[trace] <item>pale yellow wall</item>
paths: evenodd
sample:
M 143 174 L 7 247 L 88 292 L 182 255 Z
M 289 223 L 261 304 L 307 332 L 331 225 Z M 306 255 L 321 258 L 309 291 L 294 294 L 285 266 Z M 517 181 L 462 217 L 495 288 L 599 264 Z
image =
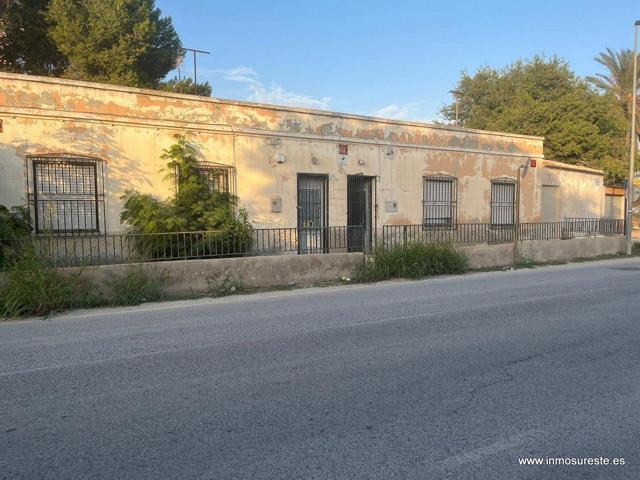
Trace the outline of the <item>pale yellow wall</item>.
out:
M 605 195 L 605 207 L 604 216 L 608 218 L 620 219 L 624 219 L 624 208 L 625 200 L 623 196 L 615 195 Z
M 171 145 L 175 134 L 182 134 L 198 144 L 204 159 L 237 167 L 237 193 L 257 226 L 296 226 L 297 173 L 327 174 L 329 178 L 329 219 L 331 225 L 346 225 L 347 175 L 360 173 L 377 178 L 377 224 L 421 223 L 422 219 L 422 177 L 442 172 L 458 177 L 458 222 L 489 222 L 490 179 L 506 176 L 516 178 L 519 166 L 533 158 L 542 159 L 542 139 L 413 123 L 203 98 L 84 83 L 0 73 L 0 115 L 5 129 L 0 135 L 0 204 L 13 205 L 25 201 L 25 156 L 56 152 L 95 156 L 104 160 L 107 231 L 122 230 L 119 220 L 122 203 L 119 197 L 129 187 L 163 198 L 171 193 L 173 186 L 163 180 L 161 151 Z M 522 180 L 521 220 L 538 221 L 540 216 L 540 168 L 529 168 Z M 341 165 L 338 149 L 340 142 L 350 145 L 347 165 Z M 282 213 L 271 213 L 271 197 L 282 197 Z M 385 213 L 386 201 L 398 201 L 398 213 Z M 285 163 L 276 162 L 279 155 Z
M 560 220 L 567 218 L 599 218 L 605 216 L 604 203 L 605 191 L 603 174 L 559 168 L 547 167 L 543 169 L 542 185 L 555 186 L 559 188 L 558 198 L 559 202 L 559 212 Z

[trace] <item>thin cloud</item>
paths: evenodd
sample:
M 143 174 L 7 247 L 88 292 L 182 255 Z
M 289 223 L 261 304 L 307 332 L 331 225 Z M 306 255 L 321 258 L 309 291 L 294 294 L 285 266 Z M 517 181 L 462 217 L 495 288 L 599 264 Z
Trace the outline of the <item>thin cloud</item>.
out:
M 315 109 L 328 110 L 332 99 L 331 97 L 326 97 L 317 98 L 304 94 L 288 90 L 276 83 L 272 83 L 269 87 L 265 86 L 259 79 L 259 75 L 252 67 L 246 66 L 240 66 L 229 69 L 208 70 L 207 73 L 220 76 L 225 80 L 245 84 L 249 90 L 249 94 L 245 100 L 259 103 L 263 103 L 292 106 Z
M 213 73 L 221 74 L 225 80 L 251 84 L 260 82 L 257 79 L 258 75 L 253 68 L 246 66 L 239 66 L 234 68 L 226 70 L 212 70 Z
M 258 82 L 250 85 L 251 93 L 247 99 L 254 102 L 293 106 L 324 110 L 328 110 L 331 101 L 331 97 L 314 98 L 310 96 L 289 91 L 274 83 L 268 88 Z
M 413 120 L 419 121 L 420 113 L 420 106 L 425 102 L 419 101 L 421 102 L 410 102 L 402 104 L 390 104 L 384 107 L 378 109 L 371 113 L 372 116 L 392 119 Z

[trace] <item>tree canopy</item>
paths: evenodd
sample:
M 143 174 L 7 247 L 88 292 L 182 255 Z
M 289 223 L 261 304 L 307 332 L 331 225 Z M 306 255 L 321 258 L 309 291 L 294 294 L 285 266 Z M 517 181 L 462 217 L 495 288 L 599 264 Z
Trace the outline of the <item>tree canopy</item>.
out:
M 193 79 L 189 78 L 180 78 L 182 79 L 174 78 L 161 82 L 158 89 L 177 93 L 194 94 L 204 96 L 212 96 L 212 88 L 209 82 L 207 81 L 203 83 L 199 81 L 195 86 Z
M 19 73 L 50 76 L 58 76 L 88 81 L 96 81 L 114 84 L 209 96 L 213 93 L 209 82 L 199 82 L 197 88 L 191 78 L 163 80 L 166 75 L 177 66 L 184 56 L 182 45 L 169 17 L 162 17 L 153 0 L 0 0 L 0 70 Z
M 463 72 L 456 88 L 459 105 L 459 124 L 464 127 L 541 136 L 545 136 L 545 158 L 574 164 L 581 163 L 605 169 L 611 182 L 619 182 L 624 178 L 626 161 L 625 137 L 627 129 L 625 117 L 610 93 L 598 93 L 589 83 L 572 72 L 567 63 L 555 57 L 547 58 L 538 56 L 529 61 L 518 61 L 503 69 L 481 68 L 472 76 Z M 442 117 L 451 122 L 455 121 L 455 104 L 444 106 L 441 112 Z
M 587 77 L 587 80 L 603 92 L 610 94 L 616 101 L 618 106 L 624 114 L 628 124 L 631 122 L 631 113 L 633 101 L 633 76 L 634 54 L 632 50 L 624 49 L 617 51 L 607 48 L 605 52 L 601 52 L 594 60 L 608 70 L 606 74 L 599 73 L 594 76 Z M 640 140 L 640 116 L 636 120 L 636 130 Z M 638 75 L 638 83 L 634 88 L 637 92 L 640 82 L 640 75 Z
M 156 87 L 165 75 L 174 68 L 181 51 L 181 43 L 169 17 L 162 17 L 153 0 L 51 0 L 46 17 L 51 24 L 49 33 L 58 48 L 68 59 L 69 64 L 65 72 L 65 77 L 140 87 Z
M 0 6 L 0 66 L 3 70 L 12 72 L 41 75 L 61 75 L 67 67 L 67 59 L 59 50 L 55 43 L 49 36 L 50 25 L 46 17 L 49 0 L 4 0 Z

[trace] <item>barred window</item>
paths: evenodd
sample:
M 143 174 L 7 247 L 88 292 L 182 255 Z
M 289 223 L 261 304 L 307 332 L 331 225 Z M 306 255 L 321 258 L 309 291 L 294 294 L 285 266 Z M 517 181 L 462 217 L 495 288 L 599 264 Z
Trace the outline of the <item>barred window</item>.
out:
M 235 169 L 231 166 L 209 162 L 201 161 L 197 163 L 196 171 L 206 182 L 208 184 L 212 191 L 223 193 L 235 193 L 234 185 Z
M 491 225 L 511 225 L 515 224 L 516 202 L 516 181 L 508 178 L 493 180 L 491 184 Z
M 424 178 L 423 193 L 423 223 L 426 226 L 439 227 L 450 227 L 456 223 L 457 207 L 457 178 L 443 175 L 437 175 L 435 176 L 429 176 Z
M 100 233 L 103 220 L 104 188 L 102 161 L 90 157 L 64 156 L 46 156 L 28 157 L 28 172 L 32 177 L 29 183 L 29 201 L 33 226 L 36 233 L 62 233 L 66 234 L 85 233 Z

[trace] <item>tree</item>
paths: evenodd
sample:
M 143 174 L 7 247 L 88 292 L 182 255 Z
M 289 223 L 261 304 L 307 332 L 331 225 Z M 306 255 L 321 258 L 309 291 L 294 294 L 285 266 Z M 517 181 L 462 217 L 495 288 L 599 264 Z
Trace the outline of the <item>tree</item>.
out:
M 460 124 L 465 127 L 541 136 L 545 137 L 544 153 L 546 158 L 574 164 L 582 163 L 605 169 L 611 182 L 616 182 L 624 178 L 626 125 L 624 116 L 616 106 L 614 99 L 609 93 L 600 94 L 585 81 L 572 72 L 566 62 L 556 58 L 535 57 L 531 62 L 519 61 L 501 70 L 486 67 L 482 68 L 473 76 L 463 73 L 456 88 L 458 95 Z M 449 121 L 455 120 L 455 105 L 446 105 L 441 111 L 442 117 Z
M 48 33 L 50 26 L 46 16 L 49 0 L 3 0 L 0 4 L 0 69 L 11 72 L 41 75 L 60 75 L 67 66 L 66 57 L 60 52 Z
M 623 49 L 617 52 L 607 47 L 606 52 L 600 53 L 594 60 L 602 65 L 607 69 L 608 73 L 604 74 L 599 73 L 594 76 L 586 77 L 590 82 L 602 91 L 610 94 L 616 100 L 617 104 L 622 111 L 629 125 L 631 121 L 631 109 L 633 100 L 633 76 L 634 54 L 632 50 L 627 49 Z M 640 116 L 637 120 L 637 127 L 638 137 L 640 140 Z M 636 92 L 640 86 L 640 74 L 636 88 Z
M 50 35 L 61 52 L 69 58 L 69 65 L 65 72 L 66 77 L 76 79 L 139 87 L 157 87 L 166 74 L 173 69 L 181 52 L 181 43 L 169 17 L 161 17 L 161 11 L 155 7 L 154 0 L 50 0 L 47 18 L 51 23 Z
M 167 179 L 176 185 L 176 194 L 165 200 L 160 200 L 130 189 L 121 197 L 125 203 L 120 220 L 131 227 L 132 233 L 153 234 L 177 232 L 217 232 L 207 234 L 199 233 L 186 236 L 134 236 L 136 248 L 147 256 L 170 258 L 180 256 L 184 251 L 199 252 L 205 255 L 220 252 L 227 254 L 240 254 L 251 246 L 251 227 L 246 210 L 237 208 L 238 198 L 231 193 L 218 191 L 212 188 L 210 182 L 198 167 L 200 155 L 195 145 L 188 142 L 184 137 L 176 136 L 176 143 L 165 150 L 162 158 L 167 161 Z M 162 242 L 158 248 L 159 237 Z
M 178 93 L 195 94 L 202 96 L 212 96 L 212 88 L 209 82 L 199 83 L 197 85 L 197 92 L 192 78 L 185 78 L 179 79 L 175 77 L 172 79 L 160 82 L 159 89 L 161 90 Z

